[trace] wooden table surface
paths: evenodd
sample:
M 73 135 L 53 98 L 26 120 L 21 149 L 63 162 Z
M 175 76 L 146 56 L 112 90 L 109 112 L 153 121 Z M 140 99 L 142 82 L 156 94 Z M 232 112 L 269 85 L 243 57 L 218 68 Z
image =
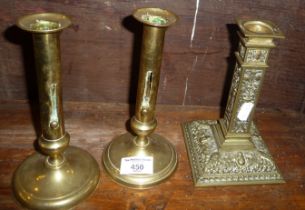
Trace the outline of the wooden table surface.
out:
M 78 205 L 75 209 L 95 210 L 99 209 L 104 210 L 112 209 L 117 210 L 140 210 L 144 209 L 151 210 L 171 209 L 176 210 L 221 209 L 281 209 L 285 210 L 292 209 L 305 209 L 305 116 L 294 112 L 286 111 L 257 110 L 255 118 L 257 125 L 274 159 L 286 180 L 285 184 L 270 185 L 236 186 L 197 188 L 193 186 L 191 170 L 187 155 L 180 123 L 186 121 L 198 119 L 218 119 L 219 111 L 215 108 L 180 106 L 165 106 L 159 105 L 157 111 L 158 127 L 156 132 L 166 137 L 174 144 L 178 152 L 179 162 L 178 168 L 174 175 L 166 182 L 147 190 L 138 190 L 130 189 L 114 183 L 101 167 L 101 179 L 97 189 L 92 196 Z M 11 184 L 12 175 L 17 166 L 29 155 L 34 152 L 33 143 L 36 138 L 39 129 L 34 129 L 37 122 L 37 108 L 30 109 L 28 103 L 21 101 L 0 102 L 0 210 L 21 209 L 15 202 L 12 195 Z M 90 152 L 101 166 L 101 160 L 101 155 L 107 143 L 114 137 L 126 132 L 126 122 L 129 118 L 129 106 L 125 104 L 111 104 L 67 102 L 64 104 L 66 129 L 71 135 L 71 145 L 79 146 Z

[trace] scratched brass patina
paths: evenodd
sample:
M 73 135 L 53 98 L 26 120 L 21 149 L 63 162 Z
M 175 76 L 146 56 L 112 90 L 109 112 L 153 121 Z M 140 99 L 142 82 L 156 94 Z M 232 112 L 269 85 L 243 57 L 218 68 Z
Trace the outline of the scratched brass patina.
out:
M 177 165 L 177 155 L 173 145 L 164 138 L 159 135 L 153 133 L 157 125 L 155 114 L 155 110 L 159 81 L 163 47 L 165 32 L 168 27 L 176 22 L 177 16 L 169 11 L 157 8 L 144 8 L 136 10 L 133 14 L 134 18 L 144 24 L 143 31 L 143 38 L 141 54 L 139 78 L 135 111 L 135 115 L 131 119 L 131 128 L 133 133 L 127 133 L 112 140 L 104 152 L 102 162 L 107 172 L 112 176 L 114 180 L 127 186 L 134 188 L 146 188 L 154 185 L 162 181 L 171 175 L 174 171 Z M 121 159 L 125 157 L 153 157 L 153 174 L 133 174 L 123 175 L 120 173 Z
M 282 32 L 272 22 L 260 20 L 245 20 L 241 19 L 237 21 L 240 30 L 238 33 L 240 39 L 238 52 L 235 53 L 237 60 L 232 81 L 225 113 L 223 118 L 216 121 L 212 120 L 202 120 L 185 123 L 182 125 L 189 158 L 191 164 L 194 182 L 196 186 L 234 185 L 251 184 L 284 183 L 284 181 L 253 121 L 253 116 L 265 73 L 268 67 L 267 62 L 270 50 L 275 47 L 274 38 L 284 38 Z
M 68 146 L 70 138 L 69 134 L 65 131 L 62 105 L 61 80 L 60 44 L 59 39 L 60 32 L 71 25 L 70 19 L 66 15 L 51 13 L 41 13 L 39 14 L 28 15 L 19 19 L 17 23 L 18 27 L 24 30 L 32 33 L 38 82 L 39 99 L 40 107 L 40 122 L 42 130 L 42 134 L 38 140 L 39 149 L 41 153 L 35 153 L 28 157 L 16 170 L 13 179 L 13 189 L 16 197 L 20 204 L 28 209 L 40 209 L 44 210 L 55 209 L 69 209 L 91 194 L 98 184 L 99 178 L 99 168 L 97 163 L 90 154 L 83 150 L 75 147 Z

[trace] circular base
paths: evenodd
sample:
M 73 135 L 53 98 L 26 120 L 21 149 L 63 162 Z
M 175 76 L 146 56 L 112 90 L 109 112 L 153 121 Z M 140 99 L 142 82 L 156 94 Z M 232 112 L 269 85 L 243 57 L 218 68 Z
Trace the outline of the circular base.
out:
M 135 136 L 131 135 L 129 132 L 116 138 L 112 141 L 110 143 L 104 152 L 102 161 L 107 172 L 112 176 L 114 180 L 129 187 L 136 188 L 147 188 L 157 184 L 167 178 L 173 173 L 176 168 L 177 164 L 177 155 L 175 150 L 172 144 L 162 137 L 158 135 L 154 134 L 149 136 L 149 144 L 145 147 L 141 147 L 137 146 L 134 142 Z M 150 156 L 153 157 L 153 174 L 145 174 L 121 175 L 120 172 L 121 159 L 125 157 L 132 157 L 137 156 L 146 157 Z
M 48 168 L 46 164 L 46 156 L 36 153 L 27 158 L 18 168 L 15 173 L 13 179 L 13 190 L 18 201 L 27 208 L 34 209 L 42 209 L 46 210 L 53 209 L 69 209 L 91 194 L 96 187 L 99 181 L 99 168 L 97 163 L 89 153 L 81 149 L 69 146 L 64 152 L 65 162 L 59 169 Z

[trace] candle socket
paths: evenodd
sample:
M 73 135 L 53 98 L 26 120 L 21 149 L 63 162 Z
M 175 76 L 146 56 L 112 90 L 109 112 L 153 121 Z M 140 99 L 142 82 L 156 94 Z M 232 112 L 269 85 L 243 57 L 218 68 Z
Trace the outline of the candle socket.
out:
M 267 61 L 270 49 L 275 47 L 273 40 L 275 38 L 285 38 L 279 28 L 269 21 L 259 20 L 244 20 L 240 19 L 236 21 L 240 30 L 238 33 L 240 39 L 238 52 L 235 53 L 237 62 L 235 67 L 224 118 L 217 120 L 201 120 L 185 123 L 182 125 L 195 185 L 201 187 L 207 186 L 228 185 L 258 184 L 283 183 L 284 181 L 253 121 L 253 114 L 257 103 L 265 72 L 268 66 Z

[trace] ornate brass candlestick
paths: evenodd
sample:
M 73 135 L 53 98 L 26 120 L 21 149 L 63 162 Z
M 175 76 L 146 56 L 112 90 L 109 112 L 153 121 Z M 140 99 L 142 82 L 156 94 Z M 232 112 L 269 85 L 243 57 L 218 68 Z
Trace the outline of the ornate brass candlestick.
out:
M 13 185 L 15 196 L 20 203 L 27 208 L 32 209 L 69 209 L 88 196 L 97 186 L 99 179 L 99 168 L 97 162 L 85 151 L 75 147 L 68 147 L 70 137 L 64 128 L 64 123 L 62 107 L 60 54 L 59 37 L 60 32 L 71 24 L 70 19 L 64 15 L 52 13 L 43 13 L 25 16 L 18 20 L 17 26 L 32 33 L 33 39 L 39 94 L 42 134 L 38 141 L 39 146 L 41 150 L 46 156 L 36 153 L 27 158 L 18 168 L 15 173 L 13 179 Z
M 189 122 L 184 124 L 183 126 L 188 153 L 192 168 L 194 181 L 196 186 L 227 185 L 250 184 L 275 183 L 283 183 L 284 181 L 259 133 L 253 121 L 253 115 L 263 80 L 264 74 L 267 68 L 267 60 L 270 49 L 276 47 L 272 38 L 285 38 L 279 28 L 269 21 L 251 20 L 237 20 L 241 33 L 237 33 L 240 37 L 239 50 L 236 54 L 237 61 L 234 73 L 224 118 L 217 121 L 210 120 Z
M 171 175 L 175 169 L 177 164 L 177 155 L 173 146 L 164 138 L 156 134 L 152 134 L 157 125 L 155 114 L 155 109 L 159 80 L 163 46 L 164 38 L 166 29 L 171 25 L 177 21 L 176 15 L 168 11 L 156 8 L 143 8 L 135 11 L 133 15 L 136 19 L 144 24 L 143 38 L 139 77 L 135 115 L 131 120 L 131 127 L 136 135 L 128 133 L 118 137 L 111 142 L 106 149 L 103 155 L 103 163 L 107 172 L 117 181 L 130 187 L 137 188 L 145 188 L 156 184 L 160 182 Z M 135 173 L 123 174 L 122 170 L 123 158 L 134 157 L 135 161 L 137 157 L 152 158 L 153 165 L 151 173 L 144 174 L 140 173 Z M 136 170 L 147 166 L 134 164 L 132 167 L 141 167 L 139 168 L 132 168 Z

